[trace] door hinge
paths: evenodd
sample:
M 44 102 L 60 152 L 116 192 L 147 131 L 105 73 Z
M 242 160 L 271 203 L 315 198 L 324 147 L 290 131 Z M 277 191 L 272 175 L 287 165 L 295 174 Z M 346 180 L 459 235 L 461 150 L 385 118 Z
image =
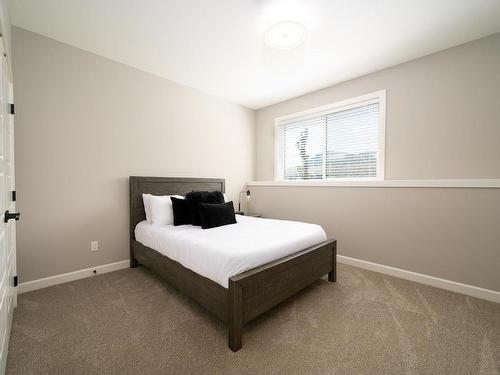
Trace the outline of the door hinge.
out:
M 17 287 L 18 285 L 18 277 L 17 275 L 13 277 L 14 281 L 13 279 L 14 285 L 14 287 Z
M 12 201 L 14 201 L 15 202 L 17 197 L 16 192 L 17 191 L 12 191 Z
M 10 103 L 10 114 L 14 115 L 15 114 L 15 110 L 13 102 L 11 105 Z

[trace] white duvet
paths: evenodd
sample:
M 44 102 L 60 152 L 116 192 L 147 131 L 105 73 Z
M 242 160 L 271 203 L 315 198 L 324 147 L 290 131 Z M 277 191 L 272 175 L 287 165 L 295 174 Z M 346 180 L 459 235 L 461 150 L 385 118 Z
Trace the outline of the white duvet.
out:
M 179 226 L 150 224 L 145 221 L 138 223 L 135 229 L 136 240 L 145 245 L 178 262 L 189 269 L 216 282 L 226 288 L 228 287 L 228 279 L 232 276 L 294 253 L 319 243 L 327 239 L 325 232 L 319 225 L 299 222 L 258 218 L 236 215 L 238 223 L 215 228 L 202 230 L 200 226 L 184 225 Z

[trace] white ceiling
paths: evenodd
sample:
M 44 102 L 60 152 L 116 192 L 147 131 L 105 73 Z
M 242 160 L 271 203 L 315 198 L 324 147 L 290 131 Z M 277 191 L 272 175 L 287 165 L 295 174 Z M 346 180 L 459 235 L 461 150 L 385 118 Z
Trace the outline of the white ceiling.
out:
M 114 60 L 252 108 L 259 108 L 343 81 L 500 31 L 500 0 L 302 0 L 135 0 L 9 0 L 11 21 L 15 25 Z M 305 45 L 288 51 L 272 50 L 264 44 L 263 32 L 272 24 L 285 19 L 303 22 L 308 30 Z

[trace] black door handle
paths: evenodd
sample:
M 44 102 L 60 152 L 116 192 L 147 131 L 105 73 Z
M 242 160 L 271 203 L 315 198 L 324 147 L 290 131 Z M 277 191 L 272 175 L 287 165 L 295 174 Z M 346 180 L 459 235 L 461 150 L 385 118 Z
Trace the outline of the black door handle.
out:
M 4 214 L 4 222 L 6 223 L 11 219 L 16 219 L 14 220 L 18 221 L 20 217 L 20 213 L 10 213 L 7 209 Z

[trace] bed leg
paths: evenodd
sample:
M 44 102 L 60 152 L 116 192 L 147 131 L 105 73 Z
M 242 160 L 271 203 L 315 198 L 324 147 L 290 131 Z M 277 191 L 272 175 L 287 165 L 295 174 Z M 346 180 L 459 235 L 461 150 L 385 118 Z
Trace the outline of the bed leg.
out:
M 328 281 L 332 282 L 336 282 L 336 272 L 334 271 L 332 271 L 328 273 Z
M 134 268 L 138 266 L 139 264 L 136 259 L 132 258 L 130 258 L 130 268 Z
M 328 274 L 328 281 L 332 282 L 336 282 L 337 266 L 336 268 L 337 262 L 337 244 L 335 240 L 333 243 L 333 259 L 332 272 L 331 270 Z
M 228 340 L 228 346 L 234 353 L 242 348 L 242 341 L 243 319 L 243 298 L 242 287 L 238 285 L 230 279 L 229 282 L 229 312 L 228 310 L 229 317 L 228 321 L 229 325 Z

